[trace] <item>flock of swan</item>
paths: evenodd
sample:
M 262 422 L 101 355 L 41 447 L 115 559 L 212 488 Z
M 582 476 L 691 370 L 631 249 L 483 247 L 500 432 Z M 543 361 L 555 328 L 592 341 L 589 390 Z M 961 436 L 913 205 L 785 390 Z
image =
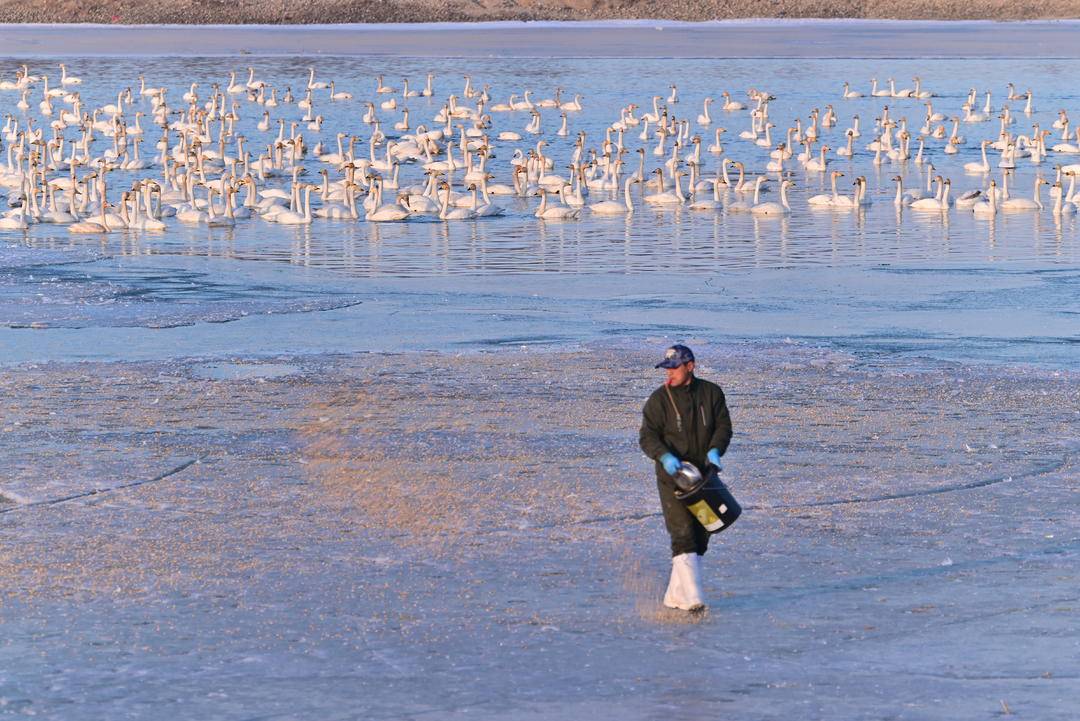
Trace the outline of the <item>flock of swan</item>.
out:
M 832 190 L 805 198 L 808 209 L 854 210 L 872 203 L 865 176 L 844 179 L 857 156 L 879 168 L 919 166 L 927 181 L 908 188 L 898 173 L 893 204 L 917 213 L 969 212 L 984 217 L 1005 213 L 1075 214 L 1080 195 L 1076 182 L 1080 162 L 1080 127 L 1073 129 L 1066 109 L 1045 129 L 1034 123 L 1029 133 L 1016 131 L 1033 113 L 1033 94 L 1008 84 L 1004 103 L 972 89 L 961 104 L 945 113 L 917 76 L 909 89 L 872 79 L 866 95 L 845 82 L 835 101 L 811 108 L 780 130 L 770 114 L 771 93 L 750 88 L 741 102 L 726 91 L 687 111 L 675 84 L 640 107 L 632 101 L 610 112 L 600 138 L 569 129 L 586 96 L 557 91 L 540 99 L 530 89 L 500 102 L 466 75 L 453 93 L 436 95 L 434 73 L 421 85 L 393 87 L 376 76 L 365 101 L 311 70 L 296 86 L 276 87 L 258 78 L 254 67 L 206 87 L 191 81 L 180 91 L 149 85 L 141 74 L 136 88 L 118 88 L 105 105 L 87 104 L 87 82 L 62 65 L 33 72 L 25 64 L 0 86 L 15 103 L 5 114 L 0 184 L 8 198 L 0 229 L 24 231 L 37 222 L 66 226 L 71 233 L 167 230 L 171 223 L 225 227 L 251 221 L 303 226 L 320 220 L 394 222 L 418 219 L 475 220 L 507 213 L 498 196 L 513 196 L 514 205 L 545 221 L 572 221 L 586 215 L 627 216 L 642 207 L 783 217 L 793 212 L 790 192 L 797 178 L 827 180 Z M 1030 195 L 1018 192 L 1013 175 L 1019 166 L 1046 163 L 1055 167 L 1051 181 L 1038 172 Z M 880 98 L 880 113 L 862 126 L 856 113 L 840 121 L 845 101 Z M 332 104 L 348 126 L 329 128 L 324 110 Z M 952 158 L 964 148 L 979 148 L 980 159 L 962 164 Z M 713 113 L 744 128 L 728 140 Z M 971 186 L 956 191 L 946 169 L 972 179 Z M 771 185 L 778 189 L 777 200 L 765 199 Z M 749 163 L 728 156 L 734 146 Z M 1042 185 L 1049 185 L 1049 203 L 1042 199 Z

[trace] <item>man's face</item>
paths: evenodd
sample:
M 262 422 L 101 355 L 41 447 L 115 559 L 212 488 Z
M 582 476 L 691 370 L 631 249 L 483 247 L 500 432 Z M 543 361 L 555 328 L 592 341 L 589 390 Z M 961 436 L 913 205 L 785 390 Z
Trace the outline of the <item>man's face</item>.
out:
M 691 361 L 676 368 L 672 368 L 666 369 L 667 377 L 667 385 L 671 387 L 677 387 L 685 385 L 689 383 L 692 377 L 695 363 Z

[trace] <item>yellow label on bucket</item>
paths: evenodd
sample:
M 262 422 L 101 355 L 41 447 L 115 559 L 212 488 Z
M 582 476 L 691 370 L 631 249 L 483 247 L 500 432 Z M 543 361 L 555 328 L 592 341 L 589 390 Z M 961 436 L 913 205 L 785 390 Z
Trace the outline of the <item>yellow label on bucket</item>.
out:
M 697 519 L 707 530 L 712 531 L 716 530 L 724 525 L 720 518 L 716 515 L 712 508 L 703 500 L 699 501 L 687 507 Z

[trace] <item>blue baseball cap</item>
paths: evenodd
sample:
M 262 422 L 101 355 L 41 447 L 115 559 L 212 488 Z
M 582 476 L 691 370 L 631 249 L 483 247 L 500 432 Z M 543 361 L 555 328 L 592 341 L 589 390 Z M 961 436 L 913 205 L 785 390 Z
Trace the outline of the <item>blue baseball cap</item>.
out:
M 689 362 L 695 361 L 694 355 L 691 349 L 684 345 L 677 344 L 670 347 L 665 351 L 664 359 L 654 367 L 661 368 L 670 369 L 679 367 Z

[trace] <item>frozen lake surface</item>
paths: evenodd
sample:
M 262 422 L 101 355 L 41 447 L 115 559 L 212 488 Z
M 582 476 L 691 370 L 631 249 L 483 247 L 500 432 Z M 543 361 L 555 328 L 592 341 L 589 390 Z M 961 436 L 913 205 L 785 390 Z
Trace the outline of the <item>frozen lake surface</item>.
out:
M 705 151 L 722 125 L 725 156 L 765 175 L 770 149 L 741 138 L 750 113 L 712 108 L 713 125 L 696 124 L 704 98 L 767 90 L 776 142 L 790 124 L 831 103 L 839 121 L 819 134 L 835 151 L 856 113 L 863 129 L 853 159 L 830 156 L 845 195 L 862 175 L 873 203 L 858 210 L 811 209 L 807 197 L 829 191 L 828 177 L 789 160 L 791 214 L 777 219 L 738 212 L 739 193 L 723 189 L 720 210 L 654 209 L 638 203 L 633 217 L 538 221 L 536 197 L 496 197 L 505 215 L 472 221 L 325 221 L 290 227 L 253 219 L 223 229 L 169 222 L 167 231 L 76 235 L 44 223 L 0 236 L 0 668 L 0 716 L 85 720 L 108 718 L 544 719 L 696 717 L 908 720 L 1009 717 L 1064 721 L 1076 718 L 1078 506 L 1076 424 L 1080 398 L 1080 244 L 1076 217 L 1041 211 L 979 217 L 960 209 L 928 214 L 893 206 L 894 180 L 923 189 L 934 174 L 951 178 L 955 197 L 1003 175 L 965 172 L 999 122 L 961 123 L 957 154 L 927 138 L 924 163 L 874 159 L 865 148 L 885 105 L 917 135 L 925 101 L 902 98 L 840 98 L 844 81 L 866 94 L 872 78 L 921 79 L 935 110 L 955 117 L 972 87 L 996 116 L 1008 104 L 1017 135 L 1051 128 L 1061 109 L 1080 121 L 1076 24 L 755 22 L 695 25 L 626 23 L 370 28 L 142 28 L 1 27 L 0 80 L 13 79 L 21 62 L 54 81 L 60 61 L 81 78 L 86 109 L 112 102 L 124 87 L 165 86 L 173 104 L 197 82 L 203 99 L 234 70 L 303 96 L 310 66 L 355 99 L 330 103 L 325 89 L 313 95 L 322 130 L 309 129 L 297 105 L 278 105 L 261 131 L 264 108 L 238 93 L 236 127 L 256 155 L 296 123 L 307 144 L 335 149 L 337 131 L 357 136 L 356 157 L 379 160 L 363 100 L 376 101 L 375 76 L 419 89 L 432 71 L 436 97 L 397 98 L 428 128 L 450 92 L 462 99 L 466 74 L 500 103 L 531 88 L 533 99 L 584 95 L 561 137 L 558 110 L 541 109 L 542 133 L 525 134 L 529 112 L 492 112 L 492 132 L 519 131 L 523 141 L 494 141 L 493 182 L 508 183 L 513 152 L 545 139 L 555 173 L 565 175 L 578 132 L 595 148 L 629 102 L 649 113 L 655 95 L 702 137 L 702 173 L 714 178 L 721 156 Z M 692 622 L 658 608 L 668 553 L 648 463 L 634 445 L 641 402 L 658 381 L 653 355 L 674 340 L 687 340 L 728 393 L 737 429 L 726 473 L 748 512 L 704 560 L 710 615 Z M 1009 183 L 1018 198 L 1080 156 L 1052 153 L 1039 165 L 1020 157 Z M 637 125 L 625 133 L 627 173 L 664 163 Z M 0 90 L 0 108 L 51 132 L 37 87 L 24 114 L 18 92 Z M 160 167 L 109 172 L 111 201 L 140 177 L 161 175 Z M 143 157 L 155 157 L 150 101 L 137 97 L 127 113 L 143 112 Z M 1008 83 L 1034 94 L 1033 113 L 1005 97 Z M 401 109 L 375 111 L 392 141 Z M 301 161 L 310 182 L 331 166 L 309 155 Z M 404 164 L 401 184 L 421 179 L 419 164 Z
M 694 620 L 659 607 L 669 554 L 649 463 L 635 447 L 641 400 L 658 382 L 652 348 L 623 354 L 601 344 L 581 352 L 308 356 L 222 361 L 45 364 L 1 374 L 5 470 L 0 497 L 0 711 L 6 716 L 89 721 L 106 718 L 544 719 L 712 717 L 948 721 L 1005 714 L 1056 721 L 1075 718 L 1080 514 L 1076 511 L 1078 374 L 1034 369 L 975 369 L 944 363 L 917 372 L 793 346 L 767 347 L 696 344 L 704 376 L 722 381 L 733 409 L 736 433 L 724 473 L 746 511 L 732 529 L 714 539 L 702 565 L 710 615 Z

